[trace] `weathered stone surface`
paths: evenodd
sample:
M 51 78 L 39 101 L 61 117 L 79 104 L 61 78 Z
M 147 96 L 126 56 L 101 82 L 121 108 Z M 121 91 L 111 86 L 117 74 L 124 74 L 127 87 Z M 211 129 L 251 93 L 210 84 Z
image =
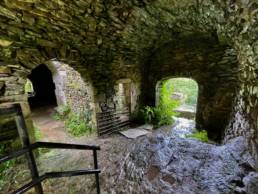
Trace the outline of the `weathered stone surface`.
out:
M 258 159 L 258 141 L 257 100 L 258 91 L 252 88 L 257 85 L 258 54 L 257 45 L 257 0 L 241 1 L 233 1 L 209 0 L 205 1 L 185 0 L 152 0 L 144 1 L 136 0 L 106 1 L 102 0 L 96 1 L 81 0 L 77 1 L 52 0 L 48 1 L 40 0 L 35 1 L 31 0 L 9 1 L 0 1 L 0 39 L 12 42 L 0 47 L 0 58 L 4 65 L 17 65 L 29 72 L 38 65 L 55 58 L 77 68 L 82 73 L 87 70 L 94 88 L 99 95 L 111 98 L 114 93 L 112 88 L 117 80 L 123 78 L 129 78 L 138 83 L 143 91 L 148 79 L 156 81 L 166 76 L 171 76 L 172 67 L 176 67 L 175 76 L 189 76 L 199 74 L 198 70 L 191 69 L 190 75 L 184 70 L 184 66 L 194 63 L 200 66 L 199 71 L 203 72 L 201 77 L 206 83 L 200 97 L 205 101 L 216 100 L 215 104 L 206 104 L 200 108 L 206 113 L 199 118 L 204 127 L 208 126 L 216 134 L 216 123 L 223 123 L 219 127 L 219 137 L 223 132 L 226 125 L 225 141 L 240 135 L 244 135 L 254 156 Z M 171 66 L 165 62 L 162 69 L 152 64 L 149 68 L 150 59 L 165 45 L 169 44 L 174 48 L 186 39 L 184 37 L 190 37 L 188 48 L 196 51 L 195 44 L 198 35 L 207 37 L 207 41 L 202 41 L 206 49 L 201 49 L 200 54 L 197 52 L 184 54 L 184 50 L 176 50 L 171 54 L 174 62 L 186 61 L 180 65 Z M 7 96 L 23 94 L 22 86 L 8 83 L 3 94 Z M 28 74 L 16 68 L 11 68 L 12 74 L 16 76 L 25 78 Z M 219 86 L 213 94 L 209 95 L 205 92 Z M 230 87 L 231 83 L 236 83 L 239 87 Z M 156 72 L 153 77 L 148 69 Z M 225 120 L 221 117 L 226 112 Z M 214 46 L 219 45 L 217 52 Z M 226 110 L 222 110 L 222 106 L 226 106 Z M 144 105 L 150 103 L 142 101 Z M 227 49 L 220 45 L 225 45 Z M 205 77 L 205 72 L 209 72 Z M 225 93 L 225 97 L 221 94 Z
M 89 80 L 83 79 L 79 73 L 68 65 L 57 61 L 52 61 L 47 65 L 51 70 L 53 75 L 53 79 L 55 86 L 55 92 L 58 106 L 69 106 L 72 112 L 82 116 L 88 124 L 89 126 L 96 127 L 95 110 L 94 97 L 94 93 L 92 84 Z
M 252 172 L 250 173 L 245 177 L 244 178 L 243 180 L 245 187 L 246 194 L 247 193 L 253 194 L 258 193 L 258 173 Z
M 196 35 L 195 40 L 191 37 L 180 37 L 182 41 L 178 42 L 174 41 L 159 48 L 146 64 L 146 68 L 143 70 L 145 75 L 149 75 L 144 83 L 143 102 L 153 105 L 155 101 L 156 86 L 159 81 L 162 80 L 175 77 L 188 77 L 194 79 L 198 84 L 199 91 L 196 118 L 197 124 L 197 128 L 208 131 L 209 137 L 217 141 L 221 141 L 223 138 L 225 129 L 229 122 L 233 105 L 233 101 L 237 94 L 238 82 L 238 65 L 236 61 L 236 52 L 224 45 L 222 45 L 212 38 L 202 37 Z
M 256 174 L 253 172 L 249 174 L 252 170 L 254 166 L 254 162 L 245 143 L 245 139 L 241 137 L 234 139 L 230 142 L 222 146 L 218 146 L 210 144 L 202 143 L 196 140 L 177 138 L 170 138 L 160 134 L 150 137 L 140 138 L 135 147 L 131 152 L 128 158 L 117 167 L 122 172 L 118 173 L 119 177 L 114 177 L 115 182 L 112 183 L 116 186 L 110 186 L 110 192 L 119 193 L 151 193 L 156 194 L 161 193 L 198 193 L 202 194 L 209 193 L 234 193 L 237 191 L 247 189 L 248 193 L 256 193 L 254 189 L 257 185 Z
M 11 74 L 11 69 L 5 66 L 0 66 L 0 74 Z

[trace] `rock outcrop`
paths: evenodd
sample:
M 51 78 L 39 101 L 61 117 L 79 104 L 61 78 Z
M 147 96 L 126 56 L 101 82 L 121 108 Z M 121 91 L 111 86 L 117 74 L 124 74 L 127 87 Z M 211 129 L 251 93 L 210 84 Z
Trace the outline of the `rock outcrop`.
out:
M 201 194 L 210 193 L 214 194 L 217 193 L 244 193 L 253 194 L 257 193 L 257 173 L 254 172 L 254 161 L 249 152 L 243 137 L 239 137 L 222 146 L 204 143 L 197 140 L 178 138 L 169 138 L 166 136 L 159 134 L 152 137 L 146 137 L 139 140 L 135 147 L 122 164 L 122 161 L 118 169 L 121 170 L 118 177 L 115 178 L 114 187 L 110 186 L 110 191 L 116 193 L 149 193 L 154 194 L 159 193 L 166 194 L 175 193 L 179 194 L 192 193 L 197 193 Z

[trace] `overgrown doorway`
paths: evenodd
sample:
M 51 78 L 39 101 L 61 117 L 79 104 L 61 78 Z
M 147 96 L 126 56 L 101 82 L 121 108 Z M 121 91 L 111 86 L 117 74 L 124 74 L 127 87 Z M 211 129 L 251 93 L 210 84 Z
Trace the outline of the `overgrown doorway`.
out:
M 198 98 L 198 85 L 196 81 L 192 79 L 186 78 L 173 78 L 169 79 L 163 80 L 157 83 L 156 90 L 156 106 L 154 109 L 155 117 L 159 120 L 155 122 L 159 125 L 169 125 L 173 124 L 171 129 L 173 134 L 176 134 L 181 137 L 184 137 L 196 135 L 201 137 L 204 141 L 208 140 L 206 131 L 202 131 L 198 132 L 196 129 L 196 124 L 195 119 L 197 110 Z
M 32 70 L 31 74 L 28 77 L 29 81 L 31 81 L 33 87 L 33 91 L 31 95 L 30 95 L 28 99 L 31 109 L 35 109 L 44 107 L 48 106 L 57 106 L 57 102 L 55 92 L 55 85 L 53 81 L 52 74 L 51 72 L 46 65 L 42 64 Z
M 156 86 L 156 109 L 155 107 L 156 114 L 159 119 L 159 123 L 163 124 L 167 124 L 172 123 L 175 118 L 182 118 L 186 119 L 195 120 L 196 113 L 197 109 L 198 93 L 198 86 L 197 82 L 192 79 L 186 78 L 173 78 L 164 80 L 158 82 Z
M 196 114 L 197 105 L 198 97 L 198 85 L 196 81 L 192 79 L 188 78 L 172 78 L 161 82 L 158 86 L 158 98 L 156 99 L 166 98 L 166 101 L 170 100 L 178 102 L 177 103 L 177 104 L 174 109 L 174 110 L 177 114 L 177 116 L 189 119 L 194 119 Z M 162 102 L 165 103 L 169 103 L 167 102 Z

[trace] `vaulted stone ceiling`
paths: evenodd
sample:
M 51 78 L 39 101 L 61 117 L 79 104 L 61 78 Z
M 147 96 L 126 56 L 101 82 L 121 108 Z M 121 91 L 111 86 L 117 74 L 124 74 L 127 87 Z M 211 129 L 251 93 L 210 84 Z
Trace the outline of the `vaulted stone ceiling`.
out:
M 0 3 L 0 21 L 1 59 L 13 64 L 18 63 L 30 69 L 41 63 L 53 58 L 67 61 L 67 64 L 86 67 L 94 67 L 94 72 L 99 71 L 100 74 L 104 70 L 108 72 L 111 64 L 116 64 L 116 70 L 123 64 L 127 68 L 135 65 L 140 64 L 158 48 L 173 39 L 177 39 L 180 36 L 195 33 L 207 33 L 213 36 L 218 36 L 222 41 L 226 40 L 229 43 L 237 44 L 238 42 L 231 39 L 235 38 L 239 39 L 239 34 L 243 33 L 247 37 L 251 32 L 255 40 L 255 28 L 251 28 L 257 23 L 253 20 L 255 16 L 257 4 L 246 1 L 228 1 L 226 2 L 218 0 L 214 1 L 186 0 L 129 0 L 101 0 L 97 1 L 83 0 L 51 0 L 47 1 L 41 0 L 5 0 Z M 111 69 L 109 73 L 115 73 Z
M 233 9 L 225 10 L 232 5 L 229 3 L 225 4 L 219 1 L 209 1 L 201 2 L 193 0 L 184 1 L 170 0 L 149 0 L 144 1 L 140 0 L 123 0 L 119 1 L 113 0 L 101 0 L 97 1 L 83 0 L 51 0 L 47 1 L 41 0 L 5 0 L 0 3 L 0 20 L 1 24 L 0 31 L 1 43 L 2 47 L 1 57 L 21 63 L 25 66 L 31 68 L 47 59 L 56 58 L 67 60 L 71 63 L 79 63 L 89 66 L 93 66 L 102 63 L 107 64 L 122 57 L 123 61 L 131 65 L 138 62 L 157 48 L 170 40 L 177 37 L 178 33 L 188 34 L 194 32 L 207 33 L 223 35 L 220 28 L 227 28 L 227 32 L 231 30 L 231 15 L 236 15 L 238 11 Z M 233 17 L 234 27 L 235 28 L 237 18 Z M 221 27 L 221 23 L 226 26 Z M 237 26 L 239 31 L 241 26 Z M 240 25 L 244 23 L 240 21 Z

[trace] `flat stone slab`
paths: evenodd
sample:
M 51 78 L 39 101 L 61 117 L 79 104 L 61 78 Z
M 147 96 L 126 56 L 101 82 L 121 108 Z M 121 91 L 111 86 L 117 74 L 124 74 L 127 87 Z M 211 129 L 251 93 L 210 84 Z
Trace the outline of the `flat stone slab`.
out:
M 153 125 L 149 124 L 144 124 L 146 125 L 142 125 L 136 128 L 139 129 L 152 130 L 153 130 Z
M 134 128 L 136 129 L 129 129 L 125 131 L 124 131 L 119 132 L 126 137 L 132 139 L 136 139 L 138 137 L 143 136 L 149 133 L 150 133 L 150 132 L 144 129 Z
M 180 106 L 173 111 L 178 112 L 180 117 L 191 119 L 195 117 L 196 112 L 195 107 L 187 105 L 184 105 Z
M 175 109 L 175 111 L 182 112 L 196 113 L 195 107 L 187 105 L 182 105 L 178 107 Z

